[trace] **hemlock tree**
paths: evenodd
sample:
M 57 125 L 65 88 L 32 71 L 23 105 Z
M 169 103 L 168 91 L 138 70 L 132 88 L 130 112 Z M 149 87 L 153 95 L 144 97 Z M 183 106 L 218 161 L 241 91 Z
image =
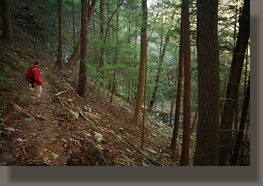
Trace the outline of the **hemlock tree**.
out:
M 220 146 L 219 161 L 219 165 L 225 165 L 231 150 L 232 138 L 232 126 L 234 119 L 235 112 L 237 107 L 237 103 L 239 91 L 239 87 L 243 64 L 246 50 L 248 46 L 248 42 L 250 33 L 250 0 L 245 0 L 243 9 L 241 15 L 239 19 L 239 29 L 238 38 L 234 50 L 229 79 L 227 87 L 226 97 L 225 99 L 224 108 L 221 119 L 220 134 Z
M 96 0 L 92 0 L 92 2 L 90 6 L 87 1 L 88 0 L 82 0 L 81 3 L 81 35 L 80 54 L 80 61 L 79 78 L 79 82 L 77 90 L 77 92 L 80 96 L 84 96 L 85 94 L 86 84 L 86 80 L 87 76 L 86 73 L 87 51 L 87 26 L 93 13 L 96 2 Z M 88 17 L 87 14 L 87 7 L 88 9 Z
M 184 37 L 183 37 L 184 63 L 184 89 L 183 118 L 183 136 L 182 151 L 181 156 L 180 165 L 187 166 L 189 163 L 189 156 L 190 136 L 190 124 L 191 104 L 191 61 L 190 40 L 190 32 L 189 11 L 189 0 L 182 0 L 182 24 Z
M 212 166 L 218 165 L 219 141 L 219 58 L 218 35 L 218 0 L 197 0 L 197 45 L 198 67 L 198 107 L 199 111 L 198 118 L 196 145 L 196 149 L 194 157 L 194 165 L 202 165 L 206 166 L 211 165 Z
M 118 39 L 119 23 L 119 12 L 118 10 L 119 0 L 117 0 L 117 6 L 116 21 L 116 30 L 117 30 L 115 38 L 116 39 L 115 44 L 115 51 L 113 65 L 116 65 L 117 64 L 118 56 Z M 111 96 L 110 101 L 112 104 L 113 98 L 113 96 L 116 91 L 116 69 L 114 68 L 112 83 Z
M 104 0 L 100 0 L 100 33 L 101 41 L 105 41 L 104 40 Z M 100 55 L 99 59 L 98 66 L 99 69 L 103 67 L 104 63 L 104 59 L 105 43 L 103 42 L 103 43 L 100 48 Z M 103 80 L 103 71 L 101 71 L 101 77 Z
M 79 56 L 81 43 L 80 38 L 74 49 L 73 53 L 70 58 L 68 62 L 67 61 L 66 66 L 70 69 L 72 69 L 75 65 L 77 61 Z M 91 18 L 93 14 L 96 3 L 96 0 L 93 0 L 91 4 L 91 6 L 90 4 L 88 8 L 87 21 L 87 26 L 88 26 L 91 20 Z
M 1 10 L 3 21 L 3 31 L 2 35 L 3 39 L 7 41 L 8 42 L 12 43 L 14 39 L 13 33 L 13 29 L 11 16 L 10 5 L 10 1 L 8 0 L 2 0 L 0 1 L 1 3 Z
M 138 83 L 137 90 L 137 95 L 135 111 L 134 116 L 134 121 L 137 125 L 139 123 L 140 119 L 142 103 L 143 95 L 144 81 L 145 75 L 145 71 L 147 60 L 147 0 L 142 0 L 143 21 L 141 28 L 141 38 L 140 57 L 140 66 Z
M 58 43 L 58 53 L 57 57 L 56 66 L 61 67 L 62 65 L 62 59 L 63 43 L 63 26 L 62 22 L 63 18 L 62 11 L 62 0 L 57 0 L 58 6 L 58 34 L 59 38 Z
M 170 148 L 172 152 L 173 150 L 173 153 L 176 149 L 177 138 L 179 127 L 180 108 L 181 104 L 181 102 L 182 87 L 183 71 L 184 53 L 183 47 L 183 43 L 184 31 L 182 25 L 182 20 L 181 23 L 180 38 L 179 55 L 178 73 L 177 93 L 176 98 L 175 118 L 173 133 Z
M 237 136 L 236 135 L 236 140 L 232 157 L 231 161 L 231 165 L 233 166 L 236 165 L 238 156 L 240 149 L 241 143 L 244 135 L 244 131 L 246 122 L 246 119 L 248 111 L 249 106 L 250 92 L 250 77 L 248 83 L 248 84 L 244 100 L 242 112 L 241 119 Z

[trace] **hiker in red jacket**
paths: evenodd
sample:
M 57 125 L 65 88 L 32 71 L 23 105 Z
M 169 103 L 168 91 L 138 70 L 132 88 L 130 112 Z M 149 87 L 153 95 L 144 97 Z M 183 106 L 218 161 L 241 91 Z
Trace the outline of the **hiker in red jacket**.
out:
M 31 69 L 31 72 L 34 79 L 33 83 L 35 91 L 36 102 L 40 102 L 40 100 L 42 89 L 42 82 L 40 78 L 40 76 L 38 70 L 39 62 L 37 61 L 35 61 L 34 64 Z

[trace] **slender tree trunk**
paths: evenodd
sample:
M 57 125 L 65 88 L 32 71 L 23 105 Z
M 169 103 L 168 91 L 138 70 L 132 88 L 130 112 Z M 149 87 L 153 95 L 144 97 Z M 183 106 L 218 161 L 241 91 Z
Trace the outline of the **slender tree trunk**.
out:
M 88 6 L 90 1 L 87 2 L 87 0 L 82 0 L 81 3 L 81 37 L 80 56 L 80 63 L 79 78 L 79 82 L 77 90 L 77 93 L 81 96 L 85 96 L 86 82 L 87 74 L 86 76 L 87 69 L 86 71 L 87 53 L 87 27 L 89 22 L 94 10 L 96 2 L 96 0 L 92 0 L 92 2 L 90 6 Z M 87 9 L 88 11 L 88 17 L 87 14 Z
M 172 118 L 174 105 L 175 96 L 173 96 L 172 99 L 170 113 L 170 117 L 169 124 L 172 125 Z
M 75 47 L 75 48 L 72 55 L 71 56 L 68 62 L 69 63 L 66 63 L 67 68 L 71 69 L 75 66 L 79 56 L 80 50 L 80 44 L 81 46 L 80 40 Z
M 10 0 L 10 7 L 11 21 L 12 25 L 13 33 L 15 33 L 15 31 L 14 28 L 15 30 L 14 23 L 14 4 L 13 0 Z
M 133 82 L 134 86 L 133 97 L 134 102 L 133 100 L 133 105 L 136 106 L 136 99 L 137 93 L 136 89 L 138 80 L 137 79 L 137 71 L 135 67 L 133 79 L 134 84 Z M 134 54 L 134 58 L 136 61 L 137 63 L 137 40 L 138 36 L 137 23 L 137 16 L 135 19 L 135 25 L 134 23 L 135 27 L 135 36 L 134 41 L 135 39 L 135 45 L 134 47 L 136 52 Z M 136 14 L 136 11 L 135 12 Z
M 156 101 L 156 97 L 158 86 L 161 73 L 162 63 L 161 59 L 163 46 L 163 37 L 161 34 L 160 42 L 159 57 L 159 64 L 156 78 L 155 82 L 155 86 L 152 94 L 152 98 L 151 98 L 149 107 L 153 109 L 154 109 L 154 104 Z
M 176 96 L 176 94 L 174 94 L 172 100 L 171 108 L 170 115 L 170 121 L 169 122 L 171 126 L 172 124 L 172 120 L 173 116 L 172 118 L 173 112 L 174 109 L 173 109 Z M 178 72 L 179 68 L 177 65 L 175 72 L 176 70 L 175 76 L 176 78 L 175 79 L 178 77 Z M 176 92 L 176 84 L 177 86 L 176 79 L 175 81 L 175 85 L 174 92 Z M 175 59 L 176 57 L 176 48 L 175 50 Z
M 79 40 L 74 49 L 73 53 L 68 62 L 66 65 L 69 69 L 71 69 L 75 66 L 78 59 L 79 54 L 80 52 L 81 40 Z M 87 20 L 87 24 L 88 26 L 91 20 L 91 18 L 93 14 L 96 3 L 96 0 L 92 0 L 92 2 L 88 9 Z
M 93 11 L 93 33 L 94 37 L 93 35 L 94 39 L 95 51 L 94 50 L 95 54 L 95 60 L 98 65 L 98 58 L 97 43 L 97 36 L 96 31 L 97 33 L 96 26 L 95 18 L 95 14 Z
M 234 148 L 233 157 L 232 155 L 231 164 L 232 166 L 236 165 L 238 155 L 240 148 L 241 142 L 243 138 L 245 126 L 247 114 L 249 105 L 250 93 L 250 78 L 248 84 L 248 85 L 244 101 L 242 113 L 239 129 L 236 141 Z
M 195 127 L 196 123 L 198 116 L 197 118 L 198 114 L 198 109 L 197 107 L 195 114 L 192 126 L 191 130 L 192 134 Z
M 182 25 L 182 20 L 181 23 L 180 39 L 179 56 L 178 73 L 177 93 L 176 98 L 176 106 L 175 117 L 173 133 L 170 147 L 171 151 L 175 152 L 176 148 L 177 138 L 179 127 L 180 110 L 181 102 L 182 85 L 183 73 L 184 53 L 183 48 L 183 39 L 184 35 Z
M 116 18 L 116 22 L 117 28 L 116 37 L 115 52 L 114 63 L 113 61 L 114 66 L 117 64 L 118 54 L 118 38 L 119 22 L 119 12 L 117 11 Z M 112 84 L 111 97 L 110 102 L 112 103 L 114 92 L 115 94 L 116 84 L 115 80 L 116 76 L 116 71 L 115 67 L 114 67 L 114 71 Z M 119 0 L 117 0 L 117 9 L 118 9 Z
M 213 166 L 218 165 L 219 141 L 219 114 L 220 110 L 219 95 L 220 94 L 219 87 L 219 64 L 218 29 L 218 0 L 197 0 L 197 42 L 198 64 L 198 119 L 196 145 L 196 149 L 194 157 L 194 165 L 199 166 Z
M 103 42 L 104 40 L 104 0 L 100 0 L 100 33 L 102 45 L 101 46 L 99 61 L 98 68 L 101 69 L 99 68 L 103 67 L 104 63 L 104 47 L 105 43 Z M 101 71 L 101 77 L 103 80 L 103 71 Z
M 62 67 L 62 60 L 63 54 L 62 56 L 63 46 L 63 26 L 62 22 L 63 17 L 62 12 L 62 0 L 57 0 L 58 6 L 58 37 L 59 35 L 58 42 L 58 53 L 57 57 L 56 66 L 61 67 Z
M 238 4 L 236 4 L 235 9 L 235 22 L 234 26 L 233 41 L 233 42 L 234 47 L 236 43 L 236 39 L 237 27 L 238 13 Z M 236 0 L 236 3 L 238 3 L 238 0 Z
M 232 141 L 232 126 L 234 118 L 234 113 L 236 109 L 237 105 L 239 91 L 239 87 L 240 81 L 243 65 L 245 54 L 246 49 L 247 49 L 250 32 L 250 0 L 245 0 L 243 10 L 239 20 L 239 32 L 237 41 L 236 46 L 234 50 L 231 68 L 227 89 L 226 100 L 225 99 L 224 110 L 221 118 L 220 137 L 220 146 L 219 161 L 219 165 L 225 165 L 227 160 L 230 153 Z
M 75 14 L 74 9 L 74 0 L 72 0 L 72 25 L 73 39 L 73 46 L 75 49 L 76 42 L 75 35 L 76 31 L 75 30 L 75 19 L 74 12 Z
M 246 57 L 245 70 L 245 74 L 244 87 L 244 97 L 246 93 L 247 81 L 247 77 L 248 67 L 247 69 L 248 63 L 248 47 L 246 53 Z
M 130 79 L 131 75 L 130 66 L 131 63 L 129 61 L 128 66 L 128 78 L 129 76 L 128 83 L 128 101 L 131 101 L 132 97 L 132 89 L 133 87 L 131 86 L 132 82 L 131 77 Z M 129 14 L 128 19 L 128 42 L 130 48 L 131 40 L 131 28 L 130 24 L 131 26 L 130 13 L 130 6 L 128 9 L 128 16 Z M 131 57 L 131 55 L 129 51 L 129 60 Z
M 147 85 L 146 87 L 147 77 L 147 62 L 146 64 L 145 71 L 144 86 L 144 106 L 143 115 L 142 130 L 142 134 L 141 147 L 143 150 L 144 146 L 144 142 L 145 140 L 144 141 L 145 136 L 144 138 L 145 128 L 146 112 L 146 89 Z
M 2 7 L 1 11 L 3 20 L 3 31 L 2 38 L 8 42 L 11 43 L 13 43 L 14 39 L 12 23 L 11 13 L 10 8 L 10 4 L 9 0 L 1 0 L 1 9 Z
M 188 166 L 189 162 L 189 157 L 190 137 L 190 128 L 191 108 L 191 61 L 190 40 L 190 32 L 189 11 L 189 0 L 182 0 L 182 26 L 184 30 L 184 40 L 183 44 L 184 52 L 184 97 L 183 118 L 183 137 L 182 152 L 181 156 L 180 165 L 184 166 Z
M 136 104 L 134 116 L 134 121 L 137 125 L 139 123 L 140 119 L 142 102 L 143 94 L 144 81 L 145 75 L 145 71 L 147 60 L 147 26 L 146 28 L 147 22 L 147 0 L 142 0 L 143 21 L 141 28 L 141 36 L 140 61 L 140 66 L 138 84 L 137 89 Z

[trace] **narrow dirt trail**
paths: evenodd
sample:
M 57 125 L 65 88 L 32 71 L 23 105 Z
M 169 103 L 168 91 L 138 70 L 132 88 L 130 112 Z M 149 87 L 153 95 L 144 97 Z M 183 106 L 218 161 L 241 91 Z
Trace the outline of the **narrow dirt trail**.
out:
M 31 104 L 26 107 L 24 107 L 24 111 L 32 114 L 35 119 L 28 119 L 26 118 L 24 122 L 27 124 L 27 133 L 25 133 L 24 138 L 29 140 L 25 143 L 29 146 L 33 147 L 34 154 L 38 156 L 37 158 L 42 159 L 46 162 L 55 165 L 63 165 L 67 161 L 68 157 L 64 153 L 63 141 L 61 141 L 65 132 L 62 126 L 59 121 L 57 121 L 54 115 L 54 109 L 52 101 L 50 97 L 51 95 L 51 87 L 46 79 L 49 68 L 45 66 L 45 63 L 41 63 L 42 66 L 40 68 L 41 78 L 43 82 L 42 88 L 41 101 L 40 103 L 34 103 L 34 99 L 32 99 Z

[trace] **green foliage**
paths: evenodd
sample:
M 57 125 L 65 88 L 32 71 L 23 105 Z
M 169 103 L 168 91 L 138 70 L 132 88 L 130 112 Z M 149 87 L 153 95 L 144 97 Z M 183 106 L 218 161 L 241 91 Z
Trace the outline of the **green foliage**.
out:
M 12 138 L 10 137 L 12 136 L 8 133 L 9 132 L 5 130 L 1 132 L 1 137 L 8 139 Z
M 51 100 L 55 102 L 59 102 L 59 100 L 56 95 L 50 95 Z
M 60 107 L 58 107 L 54 109 L 53 108 L 53 113 L 58 116 L 63 117 L 61 116 L 65 116 L 65 112 L 67 111 L 67 108 L 64 106 Z
M 21 69 L 24 69 L 24 64 L 22 63 L 17 55 L 8 49 L 4 48 L 0 46 L 0 90 L 5 90 L 9 89 L 14 88 L 15 84 L 14 76 L 15 77 L 19 75 L 19 71 L 21 71 Z
M 9 89 L 14 87 L 15 83 L 14 79 L 9 78 L 1 74 L 0 75 L 0 90 L 4 90 Z

